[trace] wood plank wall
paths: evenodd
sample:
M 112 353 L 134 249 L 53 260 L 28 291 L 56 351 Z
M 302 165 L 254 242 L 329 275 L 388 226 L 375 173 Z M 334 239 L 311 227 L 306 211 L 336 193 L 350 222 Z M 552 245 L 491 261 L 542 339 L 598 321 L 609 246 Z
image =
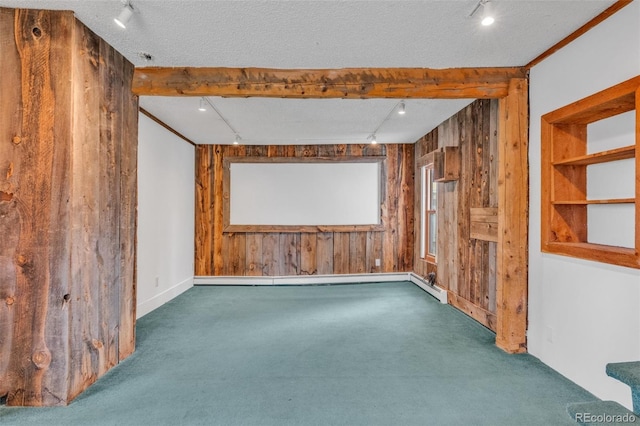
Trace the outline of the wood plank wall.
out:
M 416 181 L 415 196 L 415 251 L 414 272 L 424 277 L 430 272 L 437 272 L 437 283 L 448 290 L 450 303 L 476 319 L 489 328 L 496 330 L 496 239 L 474 234 L 476 238 L 472 238 L 472 210 L 483 208 L 482 212 L 497 211 L 498 203 L 498 145 L 497 140 L 498 100 L 477 100 L 416 142 L 416 162 L 422 156 L 438 148 L 446 146 L 459 146 L 461 161 L 460 177 L 457 181 L 438 183 L 438 223 L 437 266 L 419 258 L 420 184 Z M 485 226 L 496 226 L 489 220 Z M 419 172 L 416 165 L 416 177 Z
M 411 271 L 413 263 L 414 219 L 412 207 L 414 203 L 414 144 L 390 144 L 386 145 L 333 145 L 265 146 L 198 145 L 196 153 L 196 211 L 195 276 L 287 276 Z M 383 231 L 358 232 L 284 233 L 222 233 L 223 158 L 236 156 L 301 157 L 378 156 L 385 158 L 385 167 L 382 213 L 387 228 Z M 375 259 L 381 259 L 381 266 L 375 266 Z
M 75 19 L 72 12 L 0 9 L 0 155 L 0 332 L 0 396 L 6 396 L 7 405 L 65 405 L 134 350 L 135 294 L 135 243 L 137 188 L 137 98 L 130 91 L 133 68 L 123 57 Z

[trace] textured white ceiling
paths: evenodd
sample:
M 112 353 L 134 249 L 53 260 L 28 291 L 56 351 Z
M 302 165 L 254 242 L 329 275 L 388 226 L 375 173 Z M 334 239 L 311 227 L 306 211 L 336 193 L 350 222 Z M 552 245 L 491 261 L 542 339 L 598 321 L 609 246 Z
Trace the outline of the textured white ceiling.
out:
M 79 19 L 138 66 L 192 66 L 302 68 L 385 67 L 426 67 L 430 68 L 508 66 L 522 66 L 615 2 L 602 0 L 524 1 L 512 0 L 492 1 L 497 23 L 490 27 L 480 27 L 478 16 L 468 17 L 478 1 L 470 0 L 430 1 L 277 1 L 131 0 L 135 12 L 126 30 L 122 30 L 112 21 L 122 8 L 121 0 L 0 0 L 0 6 L 29 8 L 74 10 Z M 397 101 L 231 99 L 209 98 L 247 143 L 292 143 L 297 139 L 303 143 L 318 143 L 342 140 L 361 143 L 380 123 Z M 140 105 L 198 143 L 230 143 L 232 132 L 212 111 L 201 113 L 197 110 L 198 98 L 143 98 Z M 385 123 L 378 133 L 379 141 L 412 142 L 468 103 L 463 101 L 408 101 L 407 115 L 401 121 L 394 119 Z M 141 52 L 150 53 L 154 58 L 149 62 L 139 56 Z
M 225 124 L 216 111 L 210 107 L 204 112 L 198 111 L 200 98 L 154 97 L 141 97 L 140 102 L 141 106 L 194 142 L 200 144 L 220 143 L 227 144 L 234 142 L 235 135 L 231 129 L 235 130 L 245 144 L 320 144 L 343 143 L 367 143 L 373 132 L 377 130 L 376 136 L 379 143 L 413 143 L 473 100 L 406 100 L 406 115 L 397 114 L 399 100 L 387 99 L 283 99 L 261 98 L 228 98 L 212 97 L 206 98 L 230 125 Z

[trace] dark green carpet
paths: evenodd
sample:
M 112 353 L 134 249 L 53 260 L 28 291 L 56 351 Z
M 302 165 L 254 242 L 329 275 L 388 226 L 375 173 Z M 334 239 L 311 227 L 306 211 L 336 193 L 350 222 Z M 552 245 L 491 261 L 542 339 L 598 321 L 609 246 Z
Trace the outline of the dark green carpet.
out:
M 594 400 L 593 396 L 528 355 L 507 355 L 493 345 L 494 335 L 452 307 L 440 304 L 412 283 L 399 283 L 290 287 L 196 287 L 139 320 L 137 352 L 105 376 L 67 407 L 35 408 L 0 407 L 0 425 L 34 424 L 53 425 L 386 425 L 573 425 L 564 407 L 569 403 Z

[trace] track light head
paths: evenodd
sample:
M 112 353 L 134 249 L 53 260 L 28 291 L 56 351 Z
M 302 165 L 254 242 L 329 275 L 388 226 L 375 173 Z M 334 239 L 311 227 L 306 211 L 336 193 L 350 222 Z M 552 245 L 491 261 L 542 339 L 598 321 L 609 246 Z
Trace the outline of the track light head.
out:
M 114 22 L 119 26 L 124 29 L 126 29 L 126 24 L 128 23 L 132 16 L 134 11 L 130 3 L 126 2 L 118 17 L 114 18 Z
M 239 144 L 241 139 L 239 135 L 236 134 L 235 138 L 233 142 L 233 145 L 237 145 Z
M 375 145 L 376 143 L 377 145 L 377 139 L 375 134 L 372 134 L 371 139 L 371 144 Z
M 200 101 L 198 110 L 202 112 L 203 112 L 207 111 L 206 102 L 207 101 L 203 98 L 201 98 Z
M 406 112 L 405 105 L 404 101 L 401 101 L 399 105 L 398 114 L 400 115 L 404 115 Z
M 481 24 L 484 26 L 488 26 L 492 25 L 495 21 L 494 15 L 491 7 L 490 0 L 478 0 L 478 2 L 468 17 L 473 17 L 480 8 L 482 8 Z
M 484 26 L 488 26 L 492 25 L 495 21 L 495 19 L 492 12 L 492 8 L 489 1 L 486 1 L 482 3 L 483 9 L 483 13 L 481 23 Z

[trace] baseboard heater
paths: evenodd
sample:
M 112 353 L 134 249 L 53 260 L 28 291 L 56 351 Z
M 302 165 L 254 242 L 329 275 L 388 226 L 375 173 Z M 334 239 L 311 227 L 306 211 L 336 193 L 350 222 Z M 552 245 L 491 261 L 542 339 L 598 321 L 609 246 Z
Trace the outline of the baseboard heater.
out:
M 435 285 L 431 285 L 423 278 L 412 272 L 407 273 L 393 273 L 359 274 L 319 275 L 291 276 L 258 276 L 254 277 L 248 276 L 198 276 L 194 277 L 194 285 L 199 286 L 213 285 L 238 286 L 276 286 L 299 285 L 319 285 L 342 284 L 371 283 L 376 283 L 402 281 L 409 281 L 421 288 L 442 303 L 447 303 L 447 291 Z

